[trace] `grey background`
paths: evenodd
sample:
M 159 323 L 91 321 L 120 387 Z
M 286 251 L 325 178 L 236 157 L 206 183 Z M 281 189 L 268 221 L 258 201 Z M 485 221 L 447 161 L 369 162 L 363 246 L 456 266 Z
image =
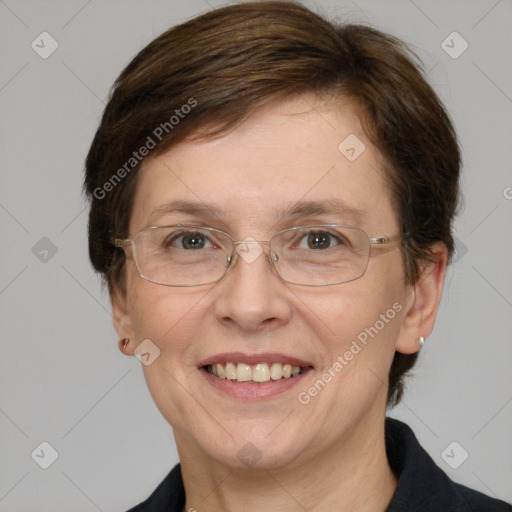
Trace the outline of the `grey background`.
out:
M 177 461 L 172 431 L 154 406 L 145 384 L 139 362 L 118 352 L 108 300 L 88 262 L 86 232 L 87 210 L 81 194 L 83 162 L 113 80 L 136 52 L 168 27 L 222 4 L 214 0 L 93 1 L 79 0 L 0 0 L 0 106 L 1 110 L 0 223 L 0 310 L 1 332 L 0 383 L 0 511 L 122 511 L 144 499 Z M 424 60 L 428 75 L 452 115 L 463 146 L 465 207 L 457 221 L 458 260 L 449 272 L 438 322 L 422 353 L 404 402 L 390 414 L 407 421 L 435 461 L 456 481 L 512 502 L 512 335 L 512 236 L 512 173 L 510 169 L 512 145 L 512 4 L 510 0 L 451 1 L 399 0 L 384 2 L 364 0 L 304 2 L 331 17 L 369 23 L 409 41 Z M 43 60 L 30 46 L 42 31 L 48 31 L 60 46 L 51 56 Z M 59 458 L 45 471 L 30 456 L 43 440 L 53 445 Z M 440 454 L 455 440 L 470 454 L 458 469 L 451 469 Z M 469 48 L 455 60 L 440 45 L 455 30 L 469 43 Z M 460 49 L 460 39 L 449 45 Z

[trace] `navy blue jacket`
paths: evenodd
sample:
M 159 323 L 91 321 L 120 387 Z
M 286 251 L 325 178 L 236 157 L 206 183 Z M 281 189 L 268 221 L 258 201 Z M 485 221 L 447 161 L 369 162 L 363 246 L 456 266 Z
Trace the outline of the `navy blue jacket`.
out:
M 454 482 L 438 467 L 427 453 L 420 445 L 411 429 L 404 423 L 394 419 L 386 418 L 385 434 L 386 438 L 386 447 L 389 463 L 398 480 L 398 486 L 385 512 L 512 512 L 512 506 Z M 148 499 L 128 512 L 182 512 L 185 505 L 185 492 L 183 484 L 180 465 L 178 463 Z

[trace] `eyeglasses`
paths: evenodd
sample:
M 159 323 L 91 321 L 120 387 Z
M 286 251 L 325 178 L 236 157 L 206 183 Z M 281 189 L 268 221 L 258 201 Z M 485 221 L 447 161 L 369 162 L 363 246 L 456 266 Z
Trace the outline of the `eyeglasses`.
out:
M 263 253 L 262 245 L 269 246 L 269 260 L 282 280 L 292 284 L 308 286 L 322 286 L 339 284 L 355 280 L 363 276 L 368 266 L 372 245 L 385 245 L 400 239 L 400 235 L 372 238 L 363 230 L 336 224 L 329 224 L 301 226 L 279 231 L 268 241 L 259 241 L 249 237 L 242 241 L 236 241 L 228 234 L 215 228 L 181 224 L 162 227 L 149 227 L 138 232 L 131 239 L 114 239 L 115 246 L 125 249 L 131 248 L 134 261 L 141 277 L 151 282 L 162 285 L 187 287 L 211 284 L 221 280 L 235 263 L 239 255 L 249 264 Z

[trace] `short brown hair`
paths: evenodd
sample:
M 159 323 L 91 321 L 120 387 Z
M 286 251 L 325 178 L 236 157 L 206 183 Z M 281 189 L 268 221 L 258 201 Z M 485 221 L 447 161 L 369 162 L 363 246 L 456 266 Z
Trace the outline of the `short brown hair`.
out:
M 170 29 L 151 42 L 124 69 L 115 83 L 86 160 L 85 190 L 91 202 L 89 221 L 89 255 L 94 268 L 101 273 L 112 294 L 116 288 L 125 293 L 124 252 L 115 248 L 111 239 L 127 236 L 141 155 L 133 153 L 153 142 L 152 157 L 189 137 L 209 137 L 219 136 L 236 127 L 257 108 L 272 99 L 308 92 L 322 95 L 349 97 L 358 105 L 364 130 L 385 159 L 385 172 L 403 235 L 402 250 L 406 280 L 412 284 L 419 279 L 423 263 L 429 260 L 429 249 L 434 242 L 445 242 L 450 256 L 453 251 L 452 223 L 457 204 L 460 155 L 454 129 L 442 104 L 423 76 L 418 59 L 400 40 L 365 25 L 331 23 L 298 3 L 289 1 L 263 1 L 245 3 L 219 8 Z M 416 361 L 417 354 L 406 355 L 396 352 L 389 375 L 388 405 L 396 405 L 403 395 L 403 377 Z

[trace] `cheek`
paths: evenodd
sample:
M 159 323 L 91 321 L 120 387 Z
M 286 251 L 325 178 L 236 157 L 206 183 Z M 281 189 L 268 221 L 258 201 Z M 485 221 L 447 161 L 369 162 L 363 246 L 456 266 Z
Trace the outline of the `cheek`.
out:
M 323 361 L 323 371 L 329 370 L 336 361 L 342 360 L 344 379 L 361 379 L 360 370 L 370 370 L 385 382 L 395 351 L 395 343 L 401 328 L 405 309 L 403 288 L 400 284 L 402 278 L 391 265 L 387 274 L 379 273 L 379 279 L 369 273 L 359 280 L 342 285 L 337 288 L 325 289 L 315 297 L 308 295 L 301 295 L 302 308 L 301 314 L 306 320 L 318 339 L 322 342 L 321 346 L 325 354 Z
M 205 292 L 199 293 L 186 290 L 172 290 L 146 282 L 132 292 L 132 323 L 137 343 L 149 339 L 158 349 L 158 357 L 150 364 L 142 367 L 147 385 L 155 403 L 168 422 L 176 428 L 185 428 L 184 419 L 188 417 L 188 410 L 190 406 L 189 383 L 196 370 L 197 357 L 194 353 L 195 342 L 202 337 L 200 330 L 202 324 L 201 319 L 205 315 L 199 312 Z
M 147 281 L 141 278 L 133 264 L 127 268 L 127 294 L 129 298 L 129 304 L 130 316 L 134 337 L 137 344 L 146 339 L 151 340 L 158 348 L 166 363 L 171 365 L 185 350 L 189 345 L 192 327 L 198 323 L 196 315 L 206 291 L 200 292 L 194 289 L 165 287 Z
M 134 331 L 138 339 L 151 338 L 164 353 L 172 349 L 173 353 L 180 352 L 180 347 L 186 344 L 187 338 L 192 335 L 191 331 L 198 321 L 196 317 L 203 295 L 196 292 L 191 293 L 186 291 L 169 289 L 155 285 L 151 283 L 143 284 L 132 296 L 132 310 L 131 315 Z
M 302 302 L 305 307 L 301 314 L 309 319 L 308 323 L 313 327 L 319 338 L 324 340 L 331 350 L 343 350 L 350 341 L 358 339 L 364 343 L 366 337 L 374 338 L 378 335 L 386 335 L 386 338 L 391 338 L 398 332 L 401 322 L 401 312 L 404 308 L 400 298 L 401 294 L 386 287 L 372 286 L 372 290 L 366 290 L 362 287 L 357 288 L 358 284 L 349 289 L 348 284 L 346 289 L 340 289 L 338 293 L 331 293 L 315 300 L 302 296 Z
M 306 404 L 311 415 L 322 420 L 328 433 L 334 437 L 351 424 L 357 424 L 368 410 L 382 407 L 386 399 L 388 376 L 394 355 L 395 340 L 402 324 L 403 310 L 399 292 L 390 281 L 380 284 L 374 280 L 362 279 L 327 291 L 322 295 L 318 294 L 314 301 L 312 296 L 301 296 L 303 306 L 300 313 L 314 332 L 316 339 L 316 349 L 323 352 L 322 363 L 313 382 L 307 387 L 301 388 L 300 404 Z

